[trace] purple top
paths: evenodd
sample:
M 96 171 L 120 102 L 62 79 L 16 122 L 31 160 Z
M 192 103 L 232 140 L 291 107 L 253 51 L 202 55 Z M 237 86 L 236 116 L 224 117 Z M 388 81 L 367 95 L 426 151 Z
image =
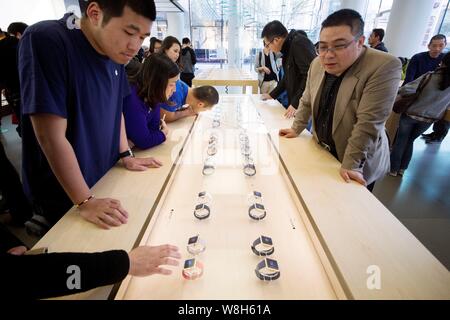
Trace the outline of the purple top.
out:
M 154 108 L 150 109 L 146 103 L 138 96 L 136 87 L 131 84 L 131 94 L 124 99 L 123 113 L 125 119 L 126 131 L 128 139 L 132 141 L 135 146 L 140 149 L 148 149 L 163 143 L 166 139 L 165 135 L 160 129 L 160 106 L 155 106 Z

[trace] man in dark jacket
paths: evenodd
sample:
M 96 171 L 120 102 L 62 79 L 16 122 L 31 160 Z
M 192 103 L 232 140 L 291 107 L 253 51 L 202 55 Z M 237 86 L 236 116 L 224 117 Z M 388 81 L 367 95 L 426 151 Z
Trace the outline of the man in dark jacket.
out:
M 381 51 L 385 52 L 389 52 L 385 45 L 383 41 L 385 35 L 385 31 L 382 29 L 373 29 L 373 30 L 369 38 L 368 42 L 371 48 Z
M 190 87 L 192 87 L 192 81 L 194 78 L 195 65 L 197 62 L 195 53 L 192 47 L 191 42 L 189 38 L 182 38 L 182 44 L 181 57 L 182 71 L 180 77 L 182 81 L 186 83 Z
M 289 103 L 289 106 L 285 115 L 288 119 L 294 117 L 304 90 L 305 90 L 307 75 L 310 65 L 316 56 L 315 48 L 313 44 L 308 38 L 304 31 L 293 30 L 289 33 L 282 23 L 276 20 L 267 24 L 264 28 L 261 36 L 264 40 L 265 46 L 275 53 L 283 53 L 283 67 L 285 75 L 276 88 L 269 94 L 262 95 L 263 100 L 275 99 L 285 90 L 287 91 Z

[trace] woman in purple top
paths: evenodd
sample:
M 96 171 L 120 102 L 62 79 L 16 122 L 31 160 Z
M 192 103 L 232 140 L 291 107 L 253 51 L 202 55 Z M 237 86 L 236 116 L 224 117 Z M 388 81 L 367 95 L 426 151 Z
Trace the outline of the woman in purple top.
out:
M 129 141 L 130 147 L 134 146 L 140 149 L 148 149 L 164 142 L 168 136 L 169 130 L 165 122 L 160 119 L 160 103 L 170 103 L 168 100 L 176 90 L 176 83 L 179 78 L 179 67 L 164 54 L 154 54 L 145 60 L 140 70 L 135 76 L 130 79 L 131 89 L 131 94 L 125 98 L 123 112 L 125 119 L 126 130 Z

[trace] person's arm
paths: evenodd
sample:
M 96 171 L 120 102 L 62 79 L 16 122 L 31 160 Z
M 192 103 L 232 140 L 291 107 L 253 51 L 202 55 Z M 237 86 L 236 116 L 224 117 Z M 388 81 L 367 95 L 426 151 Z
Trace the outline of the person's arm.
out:
M 178 120 L 186 117 L 195 116 L 197 115 L 190 105 L 187 109 L 180 111 L 171 112 L 161 108 L 161 119 L 165 116 L 165 122 L 168 123 L 174 122 Z
M 193 66 L 196 65 L 197 61 L 196 55 L 194 49 L 190 47 L 189 48 L 191 55 L 191 61 Z
M 154 247 L 144 246 L 132 250 L 129 254 L 122 250 L 117 250 L 98 253 L 55 253 L 35 255 L 23 255 L 19 256 L 0 253 L 0 297 L 10 299 L 42 299 L 80 293 L 102 286 L 114 284 L 123 280 L 127 274 L 140 277 L 156 274 L 169 275 L 173 272 L 163 266 L 177 266 L 181 256 L 177 247 L 168 245 Z
M 292 45 L 291 52 L 296 69 L 298 70 L 297 79 L 297 84 L 296 82 L 297 89 L 293 98 L 292 99 L 291 104 L 294 108 L 298 109 L 300 99 L 305 89 L 306 85 L 307 77 L 310 66 L 312 62 L 316 57 L 316 53 L 313 45 L 306 37 L 299 36 L 297 41 L 294 41 Z
M 378 69 L 367 82 L 356 112 L 357 121 L 353 128 L 351 136 L 348 140 L 348 144 L 343 157 L 341 171 L 352 172 L 359 173 L 361 178 L 369 150 L 377 145 L 380 134 L 385 130 L 385 123 L 392 111 L 392 107 L 398 91 L 398 86 L 401 76 L 401 62 L 394 57 Z M 361 179 L 360 183 L 365 182 Z
M 67 120 L 58 116 L 49 114 L 36 114 L 31 116 L 31 120 L 35 133 L 37 139 L 44 153 L 53 172 L 73 204 L 79 204 L 90 198 L 91 192 L 83 177 L 74 151 L 66 136 Z M 128 214 L 122 207 L 119 201 L 111 199 L 101 199 L 93 198 L 88 201 L 79 207 L 80 215 L 87 220 L 105 229 L 109 229 L 112 226 L 119 226 L 127 222 Z
M 418 59 L 416 55 L 412 57 L 408 65 L 406 72 L 405 81 L 404 79 L 403 85 L 405 85 L 411 82 L 415 79 L 418 65 Z
M 272 99 L 276 99 L 286 90 L 286 86 L 285 75 L 278 83 L 275 89 L 272 90 L 269 94 L 269 95 Z
M 160 144 L 166 140 L 164 133 L 159 130 L 159 112 L 157 115 L 152 113 L 153 117 L 148 123 L 147 118 L 147 111 L 139 109 L 139 106 L 134 105 L 132 99 L 126 98 L 124 102 L 124 115 L 127 139 L 132 142 L 134 146 L 140 149 L 145 150 Z

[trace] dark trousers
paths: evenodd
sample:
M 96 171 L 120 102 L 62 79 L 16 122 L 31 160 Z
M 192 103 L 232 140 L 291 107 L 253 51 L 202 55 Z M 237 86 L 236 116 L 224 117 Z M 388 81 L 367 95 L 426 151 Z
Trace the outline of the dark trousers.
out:
M 414 141 L 430 127 L 431 123 L 415 120 L 404 114 L 403 113 L 400 120 L 398 132 L 391 154 L 391 172 L 397 172 L 400 170 L 404 170 L 408 169 L 409 164 L 412 158 Z
M 447 136 L 449 130 L 450 124 L 450 122 L 449 122 L 445 120 L 440 120 L 433 125 L 433 128 L 435 139 L 442 140 Z
M 21 105 L 20 92 L 12 93 L 9 91 L 5 91 L 5 97 L 8 103 L 12 108 L 15 115 L 18 121 L 18 125 L 16 129 L 16 130 L 20 137 L 22 136 L 21 131 L 21 113 L 20 109 Z
M 24 193 L 20 178 L 14 167 L 7 157 L 0 139 L 0 189 L 6 200 L 5 208 L 10 210 L 10 212 L 13 218 L 13 223 L 22 224 L 32 216 L 32 210 L 29 202 Z
M 184 82 L 190 87 L 192 87 L 192 81 L 195 77 L 195 75 L 190 73 L 181 73 L 180 78 L 183 82 Z
M 1 224 L 0 225 L 0 253 L 4 253 L 11 249 L 15 247 L 21 246 L 25 245 L 13 235 Z

